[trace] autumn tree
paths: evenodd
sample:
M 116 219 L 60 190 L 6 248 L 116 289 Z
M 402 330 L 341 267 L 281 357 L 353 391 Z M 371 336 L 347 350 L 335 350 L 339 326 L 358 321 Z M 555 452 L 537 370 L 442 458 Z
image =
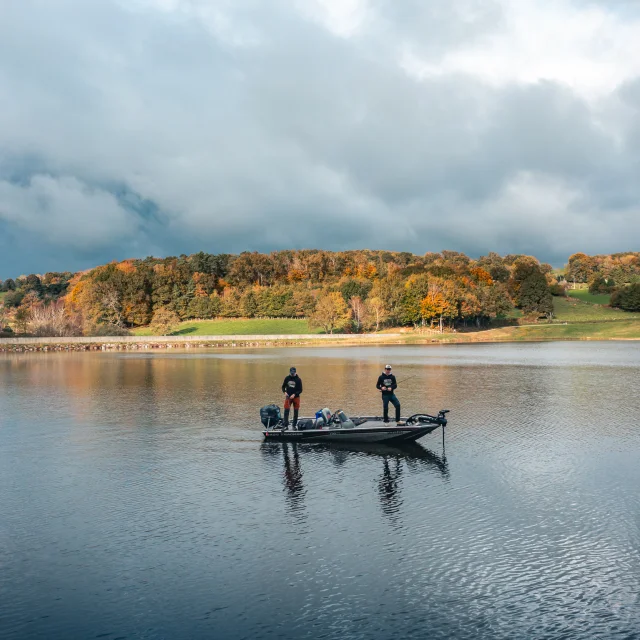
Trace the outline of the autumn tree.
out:
M 378 297 L 371 297 L 366 300 L 366 305 L 368 312 L 365 319 L 367 323 L 367 328 L 373 328 L 377 332 L 386 319 L 388 314 L 386 305 L 382 299 Z
M 596 263 L 593 258 L 583 253 L 577 253 L 570 256 L 568 262 L 566 270 L 566 276 L 567 280 L 581 283 L 585 283 L 589 281 L 593 275 L 596 269 Z
M 172 310 L 167 307 L 161 307 L 154 312 L 151 327 L 152 330 L 155 335 L 163 336 L 171 334 L 176 329 L 180 322 L 179 316 Z
M 351 318 L 356 332 L 360 332 L 363 326 L 366 322 L 367 307 L 360 297 L 354 295 L 349 301 L 349 307 L 351 311 Z
M 337 292 L 332 292 L 320 297 L 316 305 L 316 309 L 310 319 L 311 326 L 322 328 L 327 333 L 332 334 L 335 329 L 343 328 L 349 321 L 349 310 L 341 294 Z

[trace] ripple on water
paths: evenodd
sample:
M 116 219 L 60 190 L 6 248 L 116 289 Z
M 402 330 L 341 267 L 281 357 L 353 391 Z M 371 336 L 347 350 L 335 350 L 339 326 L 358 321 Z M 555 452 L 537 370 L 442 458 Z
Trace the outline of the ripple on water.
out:
M 245 354 L 91 354 L 81 357 L 56 354 L 20 360 L 0 369 L 3 396 L 0 429 L 0 635 L 4 638 L 298 638 L 632 638 L 640 627 L 639 440 L 636 415 L 640 415 L 638 346 L 610 344 L 508 345 L 454 348 L 392 348 L 279 350 Z M 440 433 L 430 434 L 415 448 L 309 446 L 261 443 L 256 408 L 278 396 L 279 381 L 293 359 L 305 381 L 304 411 L 326 406 L 327 379 L 332 382 L 332 407 L 348 407 L 351 413 L 368 412 L 378 403 L 372 384 L 381 362 L 389 360 L 409 378 L 398 391 L 405 411 L 452 409 L 444 445 Z

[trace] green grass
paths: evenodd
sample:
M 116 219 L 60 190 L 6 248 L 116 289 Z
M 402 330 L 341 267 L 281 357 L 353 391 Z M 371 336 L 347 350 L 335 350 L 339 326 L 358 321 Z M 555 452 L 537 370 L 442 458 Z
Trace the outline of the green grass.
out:
M 7 292 L 0 292 L 0 302 L 2 301 Z
M 320 330 L 310 329 L 307 319 L 223 319 L 221 320 L 194 321 L 183 322 L 171 335 L 199 336 L 210 335 L 261 335 L 280 334 L 284 335 L 299 334 L 309 334 L 320 333 Z M 152 335 L 151 331 L 147 326 L 133 331 L 136 336 Z
M 517 327 L 507 339 L 519 341 L 536 340 L 596 340 L 619 339 L 640 339 L 640 321 L 636 319 L 613 322 L 608 321 L 588 323 L 585 322 L 565 325 L 557 324 Z
M 583 301 L 575 297 L 553 297 L 554 306 L 555 322 L 569 322 L 574 323 L 604 321 L 619 321 L 640 318 L 640 313 L 632 313 Z
M 408 335 L 401 340 L 406 344 L 435 343 L 525 342 L 532 341 L 563 340 L 640 340 L 640 319 L 628 319 L 614 322 L 609 321 L 560 324 L 543 323 L 536 325 L 511 326 L 466 333 L 451 333 L 423 335 Z
M 609 294 L 590 294 L 587 289 L 578 289 L 574 290 L 569 290 L 568 293 L 569 296 L 576 299 L 593 304 L 608 305 L 610 301 L 611 295 Z

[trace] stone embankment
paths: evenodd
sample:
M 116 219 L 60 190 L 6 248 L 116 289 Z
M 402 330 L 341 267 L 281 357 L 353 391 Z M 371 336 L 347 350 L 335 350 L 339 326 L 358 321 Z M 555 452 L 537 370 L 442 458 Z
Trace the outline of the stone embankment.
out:
M 305 334 L 295 335 L 238 335 L 216 336 L 163 336 L 87 337 L 0 338 L 0 352 L 18 353 L 23 352 L 95 351 L 148 350 L 165 349 L 222 348 L 297 346 L 327 344 L 352 344 L 400 342 L 404 334 L 357 334 L 309 335 Z

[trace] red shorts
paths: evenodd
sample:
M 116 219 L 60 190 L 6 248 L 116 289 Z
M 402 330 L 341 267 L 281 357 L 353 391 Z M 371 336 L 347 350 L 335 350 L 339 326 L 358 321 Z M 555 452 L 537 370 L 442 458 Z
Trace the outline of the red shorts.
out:
M 291 405 L 293 405 L 294 409 L 298 410 L 300 407 L 300 396 L 296 396 L 293 400 L 290 400 L 289 397 L 286 397 L 284 403 L 284 409 L 290 409 Z

